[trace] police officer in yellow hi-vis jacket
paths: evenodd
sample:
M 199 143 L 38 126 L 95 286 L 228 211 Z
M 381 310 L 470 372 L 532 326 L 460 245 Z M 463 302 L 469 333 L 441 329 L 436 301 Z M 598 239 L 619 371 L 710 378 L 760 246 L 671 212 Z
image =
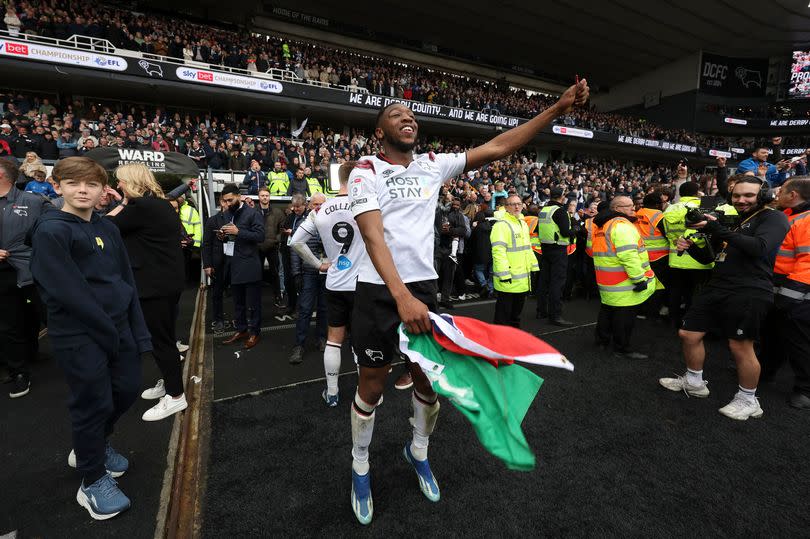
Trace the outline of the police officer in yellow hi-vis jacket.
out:
M 520 327 L 520 318 L 526 295 L 531 289 L 531 273 L 539 270 L 536 258 L 532 250 L 529 229 L 521 214 L 523 204 L 518 196 L 513 195 L 506 198 L 505 211 L 497 214 L 498 219 L 492 228 L 490 236 L 492 248 L 494 287 L 497 294 L 495 310 L 494 323 L 516 327 Z
M 575 244 L 575 232 L 572 227 L 571 219 L 566 209 L 566 197 L 564 189 L 560 187 L 552 187 L 550 191 L 550 201 L 539 211 L 537 230 L 543 253 L 540 262 L 540 275 L 538 279 L 536 317 L 541 318 L 548 317 L 549 323 L 562 327 L 570 327 L 572 323 L 562 318 L 562 305 L 563 291 L 567 275 L 569 249 Z
M 634 223 L 636 219 L 633 201 L 628 197 L 619 196 L 611 201 L 609 210 L 598 214 L 594 219 L 594 234 L 592 246 L 595 271 L 601 302 L 596 329 L 596 340 L 598 345 L 607 347 L 612 339 L 615 355 L 627 359 L 645 359 L 649 356 L 630 350 L 630 339 L 636 316 L 637 306 L 646 301 L 656 290 L 656 282 L 642 238 Z

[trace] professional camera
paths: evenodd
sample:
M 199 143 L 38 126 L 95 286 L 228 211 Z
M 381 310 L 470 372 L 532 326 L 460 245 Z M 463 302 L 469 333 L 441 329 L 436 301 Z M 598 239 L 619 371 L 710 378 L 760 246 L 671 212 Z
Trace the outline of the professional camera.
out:
M 735 215 L 726 215 L 724 211 L 715 209 L 710 210 L 703 208 L 689 208 L 686 213 L 684 218 L 686 226 L 689 227 L 707 220 L 707 214 L 717 219 L 720 224 L 727 228 L 734 228 L 738 223 L 739 217 Z

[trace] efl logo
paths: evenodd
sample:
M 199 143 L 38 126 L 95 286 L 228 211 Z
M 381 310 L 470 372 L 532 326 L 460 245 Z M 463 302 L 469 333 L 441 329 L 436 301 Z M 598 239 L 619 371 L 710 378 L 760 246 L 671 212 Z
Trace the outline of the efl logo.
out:
M 210 82 L 213 82 L 213 73 L 207 72 L 199 71 L 198 70 L 197 75 L 198 80 Z
M 14 54 L 23 55 L 28 56 L 28 46 L 23 44 L 6 43 L 6 49 L 9 53 Z

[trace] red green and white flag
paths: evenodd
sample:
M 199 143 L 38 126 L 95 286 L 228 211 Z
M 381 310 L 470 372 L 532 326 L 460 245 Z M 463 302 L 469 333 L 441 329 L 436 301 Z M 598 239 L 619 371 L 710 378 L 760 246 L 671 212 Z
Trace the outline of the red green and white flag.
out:
M 534 468 L 536 460 L 521 428 L 521 424 L 544 380 L 514 361 L 557 367 L 573 371 L 573 365 L 551 346 L 530 334 L 511 327 L 489 324 L 470 318 L 430 313 L 433 327 L 433 333 L 415 335 L 408 333 L 404 326 L 400 326 L 400 349 L 410 360 L 419 364 L 431 382 L 434 390 L 448 399 L 469 421 L 485 449 L 505 463 L 508 468 L 518 470 L 530 470 Z

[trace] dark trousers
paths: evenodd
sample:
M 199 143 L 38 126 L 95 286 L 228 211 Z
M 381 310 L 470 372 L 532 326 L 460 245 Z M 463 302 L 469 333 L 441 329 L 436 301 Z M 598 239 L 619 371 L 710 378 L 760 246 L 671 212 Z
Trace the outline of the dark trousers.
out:
M 810 320 L 795 318 L 791 313 L 784 310 L 775 308 L 769 314 L 762 329 L 762 351 L 761 355 L 762 367 L 762 378 L 772 377 L 778 370 L 786 359 L 790 364 L 795 376 L 793 391 L 810 397 Z
M 214 322 L 224 322 L 224 294 L 230 279 L 229 271 L 230 267 L 229 263 L 225 262 L 219 267 L 214 267 L 214 273 L 211 277 L 211 291 L 213 318 Z
M 567 275 L 567 255 L 565 247 L 547 244 L 543 246 L 543 253 L 541 257 L 540 274 L 537 290 L 537 314 L 546 315 L 552 320 L 560 318 L 562 314 L 562 295 Z
M 630 340 L 635 321 L 638 306 L 610 306 L 601 304 L 596 327 L 596 341 L 607 346 L 613 340 L 614 350 L 618 352 L 625 352 L 630 350 Z
M 17 287 L 17 273 L 14 269 L 0 270 L 0 357 L 4 358 L 11 376 L 15 376 L 19 374 L 30 376 L 30 363 L 34 358 L 38 350 L 38 337 L 40 324 L 37 293 L 33 284 L 22 288 Z
M 303 346 L 307 337 L 312 314 L 317 302 L 317 310 L 316 325 L 318 337 L 325 340 L 327 333 L 327 316 L 325 292 L 326 275 L 310 273 L 304 273 L 302 284 L 298 299 L 298 317 L 296 323 L 296 345 Z
M 287 307 L 290 312 L 295 310 L 297 303 L 297 291 L 295 281 L 295 277 L 292 271 L 290 252 L 289 247 L 284 246 L 281 250 L 281 255 L 284 274 L 285 288 L 287 296 Z
M 458 295 L 462 295 L 466 293 L 466 274 L 464 269 L 466 260 L 467 258 L 464 253 L 458 253 L 457 258 L 459 263 L 455 265 L 453 273 L 453 289 Z
M 449 258 L 449 255 L 442 252 L 439 261 L 439 269 L 441 302 L 448 302 L 450 297 L 452 294 L 453 283 L 456 264 Z
M 683 315 L 688 308 L 692 305 L 692 300 L 698 288 L 707 282 L 712 270 L 694 269 L 683 269 L 670 267 L 667 279 L 669 284 L 665 284 L 669 292 L 669 304 L 670 316 L 674 326 L 680 328 Z M 685 304 L 685 310 L 680 309 L 681 304 Z
M 178 308 L 179 294 L 169 297 L 142 298 L 140 302 L 146 324 L 151 336 L 153 349 L 152 354 L 155 359 L 164 381 L 166 393 L 174 397 L 178 397 L 183 394 L 182 367 L 176 345 L 176 337 L 175 326 Z
M 186 276 L 186 280 L 189 282 L 199 282 L 201 265 L 200 258 L 200 251 L 199 247 L 188 247 L 183 249 L 184 260 Z
M 231 287 L 234 304 L 234 314 L 236 322 L 236 331 L 241 332 L 248 331 L 253 335 L 258 335 L 260 331 L 261 315 L 261 282 L 253 282 L 255 283 L 237 284 L 232 284 Z
M 585 255 L 584 265 L 584 270 L 583 285 L 585 293 L 585 298 L 589 300 L 593 297 L 599 297 L 598 287 L 596 282 L 594 262 L 593 257 Z
M 582 283 L 582 275 L 580 254 L 578 250 L 575 254 L 567 255 L 567 261 L 566 278 L 562 293 L 562 298 L 567 301 L 572 299 L 573 290 L 576 283 Z
M 127 411 L 137 398 L 141 387 L 141 367 L 139 355 L 128 322 L 118 327 L 119 348 L 117 356 L 111 357 L 97 343 L 86 337 L 64 339 L 51 338 L 53 353 L 64 372 L 70 393 L 69 410 L 72 426 L 73 445 L 77 459 L 77 468 L 82 473 L 86 487 L 105 474 L 105 439 L 112 434 L 116 421 Z
M 513 326 L 511 327 L 520 328 L 520 319 L 525 300 L 526 293 L 512 293 L 496 291 L 496 301 L 494 319 L 494 324 Z
M 278 247 L 274 247 L 266 251 L 260 251 L 260 255 L 262 266 L 262 268 L 266 259 L 268 263 L 268 270 L 267 281 L 270 286 L 274 299 L 281 296 L 279 269 L 279 251 Z

